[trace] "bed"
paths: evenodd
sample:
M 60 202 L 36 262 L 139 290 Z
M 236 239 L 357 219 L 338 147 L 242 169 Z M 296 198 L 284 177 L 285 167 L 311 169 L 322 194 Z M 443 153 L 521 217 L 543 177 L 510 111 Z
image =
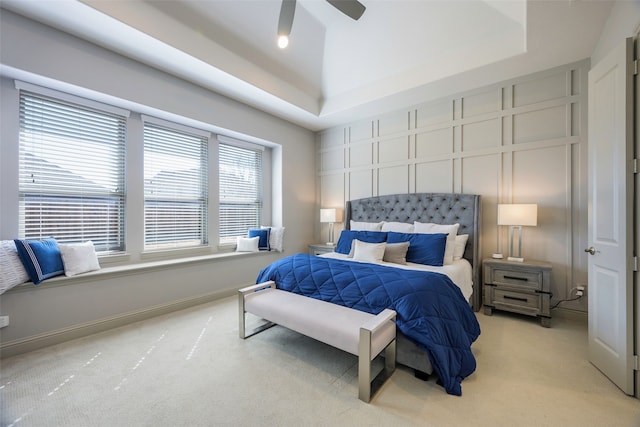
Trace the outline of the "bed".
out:
M 481 305 L 481 291 L 479 250 L 480 196 L 476 195 L 441 193 L 414 193 L 379 196 L 348 201 L 345 207 L 345 230 L 350 231 L 352 223 L 360 224 L 385 222 L 399 225 L 416 223 L 459 224 L 457 235 L 467 234 L 468 238 L 462 254 L 462 264 L 467 265 L 465 274 L 469 283 L 469 290 L 465 292 L 457 289 L 463 304 L 473 317 L 471 321 L 476 322 L 470 307 L 477 312 Z M 309 263 L 304 273 L 299 273 L 301 282 L 315 270 L 322 268 L 338 272 L 334 275 L 354 275 L 351 265 L 358 264 L 352 261 L 313 259 L 322 257 L 306 257 L 302 255 L 295 255 L 266 268 L 259 274 L 258 281 L 275 279 L 277 285 L 293 292 L 312 294 L 313 291 L 298 284 L 285 283 L 284 275 L 275 271 L 284 263 Z M 412 328 L 404 328 L 399 324 L 397 343 L 397 362 L 415 370 L 416 376 L 425 378 L 435 371 L 430 359 L 436 360 L 436 372 L 441 382 L 445 376 L 437 359 L 432 352 L 425 354 L 424 343 L 416 341 L 415 337 L 408 337 L 412 332 Z M 460 328 L 459 335 L 468 335 L 463 341 L 469 341 L 464 356 L 472 366 L 451 374 L 452 379 L 444 385 L 449 394 L 460 394 L 459 382 L 475 370 L 475 360 L 471 354 L 470 345 L 478 336 Z M 326 291 L 311 296 L 346 305 L 341 298 L 334 296 L 331 289 L 332 296 L 321 295 Z M 356 270 L 355 276 L 372 277 L 378 275 L 377 270 L 361 272 Z M 380 308 L 364 307 L 357 308 L 373 312 Z M 453 273 L 454 280 L 450 280 L 452 273 L 445 276 L 446 281 L 458 281 Z M 323 282 L 333 280 L 327 276 L 315 282 Z M 327 258 L 340 258 L 341 255 L 329 254 Z M 411 269 L 402 275 L 415 275 Z M 461 310 L 463 316 L 468 318 L 469 314 Z M 450 265 L 445 265 L 444 269 L 452 269 Z M 362 268 L 379 268 L 371 265 Z M 435 311 L 442 310 L 436 306 Z M 384 278 L 380 284 L 384 286 Z M 335 287 L 333 283 L 327 286 Z
M 471 194 L 441 193 L 411 193 L 380 196 L 359 199 L 346 202 L 344 219 L 345 229 L 350 229 L 351 220 L 358 222 L 371 222 L 386 221 L 406 223 L 420 222 L 442 224 L 460 224 L 458 231 L 459 235 L 465 234 L 469 235 L 462 258 L 466 259 L 471 265 L 471 278 L 473 290 L 470 302 L 475 312 L 479 311 L 482 305 L 481 260 L 479 255 L 480 241 L 480 223 L 481 219 L 480 196 Z

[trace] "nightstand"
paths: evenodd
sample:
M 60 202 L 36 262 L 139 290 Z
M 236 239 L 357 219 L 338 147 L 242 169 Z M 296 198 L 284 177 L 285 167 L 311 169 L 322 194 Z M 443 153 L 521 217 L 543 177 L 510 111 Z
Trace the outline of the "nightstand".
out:
M 335 250 L 335 245 L 319 244 L 310 244 L 309 247 L 309 253 L 313 255 L 319 255 L 327 253 L 334 252 Z
M 484 311 L 485 315 L 492 315 L 493 309 L 513 312 L 538 317 L 543 327 L 550 327 L 551 314 L 550 309 L 550 276 L 552 267 L 550 263 L 529 260 L 522 262 L 517 262 L 490 258 L 483 260 L 484 280 Z

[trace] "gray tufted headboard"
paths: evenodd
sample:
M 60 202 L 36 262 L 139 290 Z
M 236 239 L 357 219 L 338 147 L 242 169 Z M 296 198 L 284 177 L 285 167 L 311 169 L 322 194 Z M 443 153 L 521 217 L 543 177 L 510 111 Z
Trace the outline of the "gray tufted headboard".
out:
M 481 308 L 482 300 L 481 263 L 479 256 L 480 241 L 480 195 L 444 193 L 411 193 L 379 196 L 347 201 L 345 208 L 345 229 L 350 229 L 350 220 L 369 222 L 389 221 L 411 223 L 415 221 L 443 224 L 461 224 L 457 234 L 470 234 L 463 257 L 472 264 L 473 284 L 472 307 L 477 311 Z

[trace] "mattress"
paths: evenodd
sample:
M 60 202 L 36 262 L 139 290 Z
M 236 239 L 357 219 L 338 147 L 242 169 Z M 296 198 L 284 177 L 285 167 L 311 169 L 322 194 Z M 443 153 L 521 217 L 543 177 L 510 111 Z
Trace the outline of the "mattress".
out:
M 413 263 L 408 263 L 405 265 L 381 261 L 379 264 L 387 266 L 401 269 L 425 271 L 430 271 L 444 274 L 450 278 L 461 290 L 463 295 L 468 302 L 473 292 L 472 271 L 471 264 L 465 259 L 456 260 L 451 264 L 439 267 Z M 335 252 L 318 255 L 328 258 L 347 260 L 354 262 L 361 262 L 348 257 L 348 255 Z

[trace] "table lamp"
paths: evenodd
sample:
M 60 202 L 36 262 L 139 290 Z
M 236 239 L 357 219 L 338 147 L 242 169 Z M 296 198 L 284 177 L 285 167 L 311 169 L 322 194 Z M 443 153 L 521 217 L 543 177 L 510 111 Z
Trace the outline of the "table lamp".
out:
M 329 241 L 325 244 L 332 246 L 334 245 L 334 223 L 342 220 L 341 216 L 342 212 L 341 210 L 334 208 L 324 208 L 320 210 L 320 223 L 329 223 Z
M 497 221 L 498 225 L 506 225 L 510 226 L 509 237 L 509 255 L 507 259 L 511 261 L 523 262 L 522 251 L 522 226 L 537 226 L 537 204 L 498 204 L 498 208 Z M 517 244 L 517 252 L 514 251 Z M 517 243 L 515 241 L 517 234 Z

